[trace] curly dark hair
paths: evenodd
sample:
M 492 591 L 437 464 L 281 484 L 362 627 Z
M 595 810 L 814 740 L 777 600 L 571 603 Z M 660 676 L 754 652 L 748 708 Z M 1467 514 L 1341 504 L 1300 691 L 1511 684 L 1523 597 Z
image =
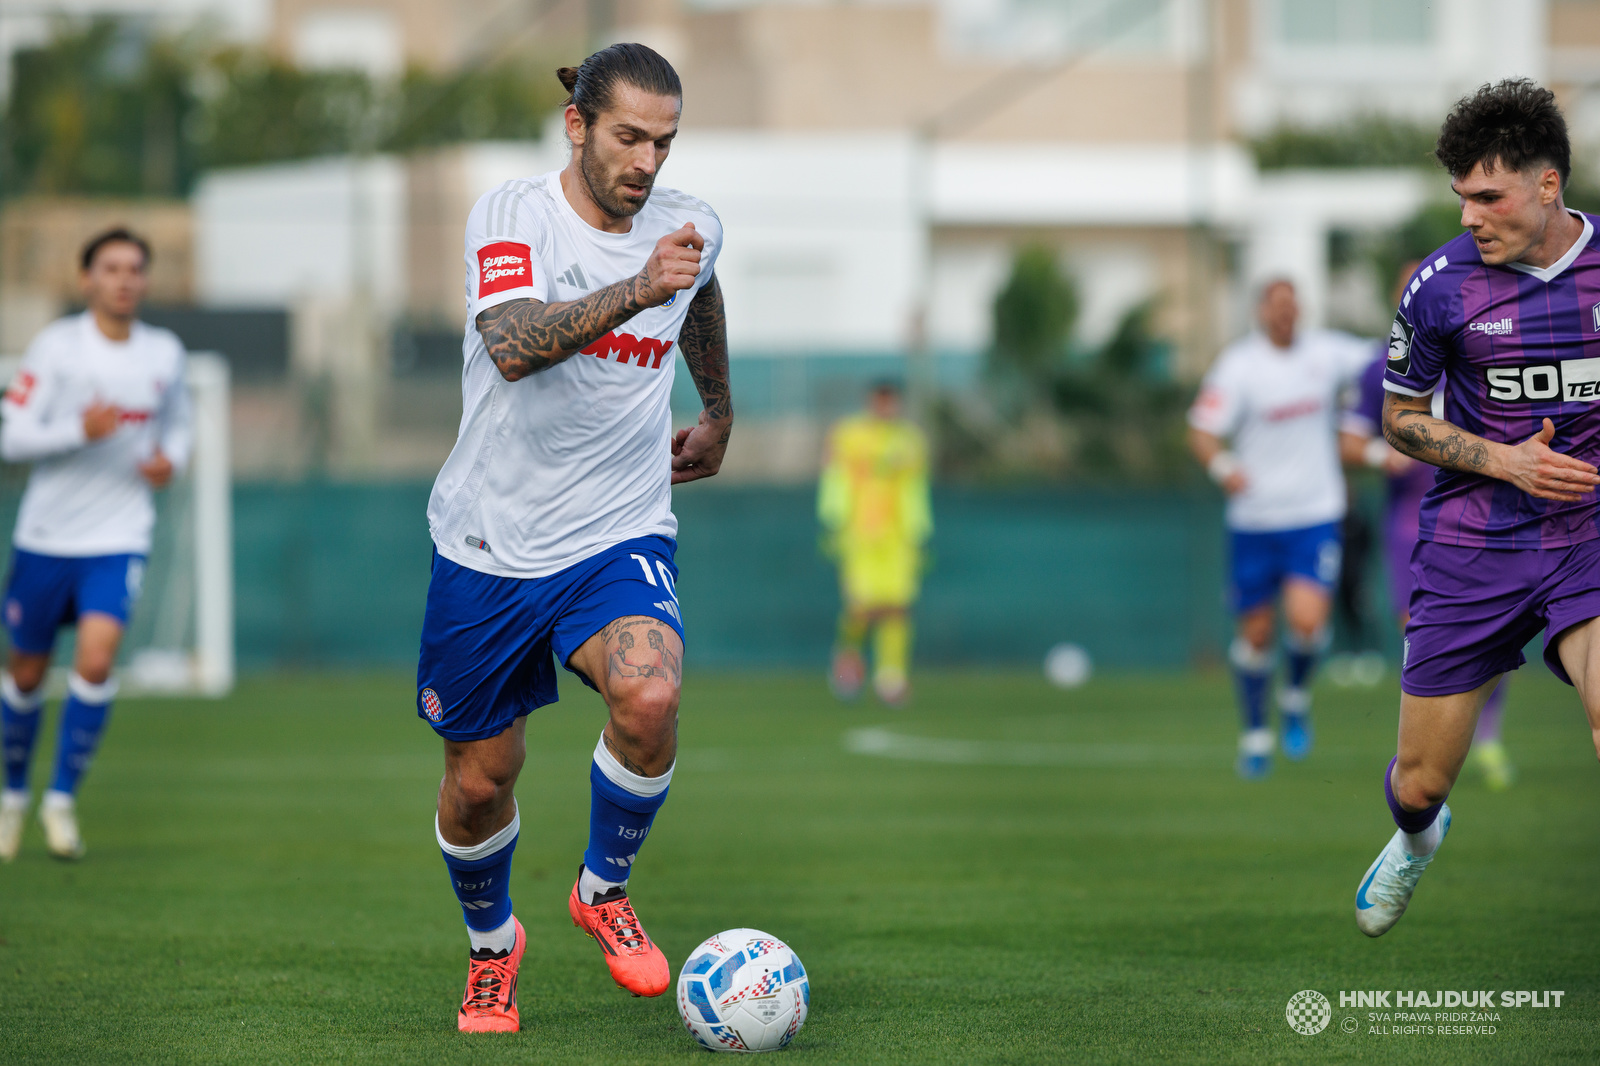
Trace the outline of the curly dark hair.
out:
M 1571 172 L 1571 149 L 1567 127 L 1553 92 L 1523 77 L 1481 86 L 1477 92 L 1460 100 L 1444 121 L 1435 149 L 1436 157 L 1455 179 L 1465 177 L 1481 162 L 1487 171 L 1501 167 L 1520 172 L 1540 164 L 1556 169 L 1565 187 Z

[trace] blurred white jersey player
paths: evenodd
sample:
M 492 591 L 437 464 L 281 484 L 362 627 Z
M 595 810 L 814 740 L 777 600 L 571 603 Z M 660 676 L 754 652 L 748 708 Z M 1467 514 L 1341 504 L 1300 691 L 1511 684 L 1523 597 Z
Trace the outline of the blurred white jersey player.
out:
M 152 490 L 164 487 L 187 462 L 192 437 L 183 345 L 173 333 L 138 322 L 136 315 L 147 288 L 148 244 L 128 231 L 116 228 L 95 238 L 82 250 L 80 283 L 88 310 L 53 322 L 34 339 L 0 407 L 0 454 L 6 461 L 34 463 L 19 511 L 2 612 L 10 646 L 6 670 L 0 677 L 0 708 L 4 724 L 5 791 L 0 796 L 0 860 L 15 858 L 29 801 L 28 770 L 41 713 L 43 685 L 59 628 L 76 624 L 76 650 L 60 724 L 54 775 L 39 810 L 48 848 L 57 857 L 75 860 L 84 852 L 75 811 L 75 792 L 98 745 L 117 686 L 111 672 L 122 635 L 138 596 L 155 518 Z
M 1276 742 L 1266 720 L 1266 691 L 1272 675 L 1275 605 L 1281 596 L 1286 632 L 1287 678 L 1279 694 L 1285 756 L 1304 759 L 1311 747 L 1309 683 L 1318 653 L 1325 645 L 1331 590 L 1338 578 L 1341 561 L 1340 525 L 1347 505 L 1337 437 L 1343 390 L 1359 375 L 1370 355 L 1370 344 L 1336 331 L 1299 331 L 1297 295 L 1291 282 L 1277 279 L 1263 288 L 1257 310 L 1260 329 L 1225 349 L 1207 375 L 1189 415 L 1191 448 L 1228 495 L 1226 520 L 1230 536 L 1230 600 L 1239 622 L 1230 652 L 1244 721 L 1237 769 L 1247 779 L 1266 774 Z

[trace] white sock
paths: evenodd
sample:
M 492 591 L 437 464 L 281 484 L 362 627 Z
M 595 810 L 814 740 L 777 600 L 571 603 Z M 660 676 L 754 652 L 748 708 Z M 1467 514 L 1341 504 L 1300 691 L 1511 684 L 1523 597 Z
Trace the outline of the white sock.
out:
M 608 881 L 591 872 L 585 865 L 580 875 L 578 888 L 579 898 L 593 907 L 597 898 L 618 887 L 625 887 L 627 883 L 626 879 L 619 882 Z
M 49 789 L 43 793 L 41 810 L 71 809 L 75 808 L 75 800 L 72 794 L 53 789 Z
M 472 951 L 488 950 L 494 952 L 509 952 L 515 947 L 515 917 L 508 917 L 504 923 L 495 929 L 487 931 L 479 931 L 468 927 Z
M 1425 829 L 1418 833 L 1408 833 L 1402 832 L 1407 852 L 1411 857 L 1424 858 L 1433 854 L 1442 841 L 1443 835 L 1443 818 L 1436 816 L 1433 822 Z
M 25 789 L 11 789 L 7 788 L 0 792 L 0 809 L 7 810 L 27 810 L 31 798 L 29 791 Z

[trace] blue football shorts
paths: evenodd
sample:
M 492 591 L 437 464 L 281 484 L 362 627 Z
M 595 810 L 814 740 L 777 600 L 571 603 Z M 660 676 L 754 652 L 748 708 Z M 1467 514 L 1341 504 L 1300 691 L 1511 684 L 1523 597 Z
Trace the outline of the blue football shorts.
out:
M 547 577 L 515 578 L 487 574 L 450 561 L 435 552 L 422 632 L 417 685 L 417 712 L 440 736 L 455 742 L 495 737 L 523 715 L 558 700 L 556 660 L 566 667 L 571 654 L 614 619 L 632 616 L 655 617 L 684 637 L 676 593 L 675 541 L 659 535 L 628 540 Z M 574 670 L 592 689 L 594 683 Z
M 125 627 L 139 596 L 145 569 L 144 554 L 123 554 L 77 557 L 50 556 L 14 548 L 4 603 L 4 619 L 12 648 L 22 652 L 42 655 L 51 651 L 59 628 L 75 623 L 82 614 L 92 612 L 111 616 Z
M 1330 591 L 1338 580 L 1342 559 L 1342 539 L 1340 523 L 1327 523 L 1315 526 L 1276 531 L 1230 531 L 1230 602 L 1236 612 L 1248 611 L 1274 599 L 1287 578 L 1294 577 L 1315 583 Z

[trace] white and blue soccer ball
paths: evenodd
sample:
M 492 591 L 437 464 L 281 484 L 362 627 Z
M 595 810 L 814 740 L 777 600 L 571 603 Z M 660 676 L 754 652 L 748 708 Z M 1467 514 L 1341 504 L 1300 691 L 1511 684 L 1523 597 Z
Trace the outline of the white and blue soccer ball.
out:
M 697 946 L 681 969 L 678 984 L 678 1010 L 687 1030 L 701 1045 L 715 1052 L 759 1052 L 784 1048 L 803 1027 L 809 1004 L 809 983 L 802 962 L 786 944 L 764 932 L 740 927 L 714 935 Z

